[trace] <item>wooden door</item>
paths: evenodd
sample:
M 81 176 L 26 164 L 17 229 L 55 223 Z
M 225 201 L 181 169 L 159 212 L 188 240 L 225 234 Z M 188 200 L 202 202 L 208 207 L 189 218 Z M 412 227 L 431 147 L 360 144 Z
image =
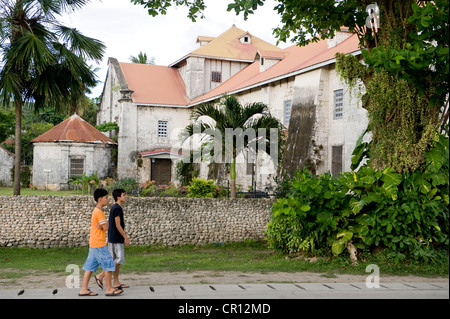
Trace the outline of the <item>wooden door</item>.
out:
M 171 169 L 172 161 L 169 159 L 151 159 L 151 180 L 155 181 L 156 185 L 169 185 L 169 184 L 171 180 Z

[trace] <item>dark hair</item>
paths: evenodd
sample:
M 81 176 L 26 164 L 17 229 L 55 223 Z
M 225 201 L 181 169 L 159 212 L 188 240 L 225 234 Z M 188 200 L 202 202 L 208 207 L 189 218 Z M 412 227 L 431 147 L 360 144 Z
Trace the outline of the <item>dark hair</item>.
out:
M 96 190 L 95 188 L 94 195 L 93 193 L 95 201 L 98 202 L 98 200 L 100 197 L 104 197 L 104 196 L 108 195 L 108 191 L 105 189 L 101 188 L 97 188 Z
M 117 201 L 117 198 L 121 196 L 124 192 L 125 193 L 127 192 L 123 189 L 114 189 L 112 193 L 114 200 L 115 201 Z

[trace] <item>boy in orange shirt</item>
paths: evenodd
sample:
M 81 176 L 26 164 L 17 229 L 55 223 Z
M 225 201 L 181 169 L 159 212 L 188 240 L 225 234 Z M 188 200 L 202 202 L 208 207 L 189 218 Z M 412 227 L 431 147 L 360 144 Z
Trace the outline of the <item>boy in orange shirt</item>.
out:
M 99 265 L 105 270 L 106 288 L 106 296 L 115 296 L 124 292 L 120 289 L 114 289 L 111 284 L 112 272 L 115 271 L 115 265 L 107 247 L 106 232 L 108 229 L 108 222 L 102 210 L 103 207 L 108 205 L 109 201 L 108 196 L 108 192 L 104 189 L 99 188 L 94 191 L 94 198 L 97 204 L 92 214 L 91 221 L 89 245 L 89 253 L 83 268 L 85 271 L 79 296 L 97 296 L 97 294 L 88 289 L 88 284 L 93 272 L 95 272 Z

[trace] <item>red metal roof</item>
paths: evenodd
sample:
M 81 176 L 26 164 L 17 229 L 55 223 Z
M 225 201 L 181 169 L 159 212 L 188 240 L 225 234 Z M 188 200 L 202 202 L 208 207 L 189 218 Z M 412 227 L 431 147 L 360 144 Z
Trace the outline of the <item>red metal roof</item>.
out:
M 112 144 L 116 144 L 116 143 L 76 114 L 75 114 L 70 117 L 41 135 L 32 140 L 31 143 L 44 142 L 62 142 L 85 143 Z
M 328 49 L 327 40 L 322 40 L 302 47 L 294 45 L 287 48 L 281 51 L 286 55 L 284 59 L 262 72 L 260 72 L 259 62 L 254 62 L 214 89 L 191 101 L 190 104 L 195 104 L 213 98 L 222 96 L 224 94 L 243 89 L 257 84 L 263 82 L 296 72 L 326 61 L 332 60 L 337 52 L 346 53 L 354 52 L 359 50 L 359 42 L 356 33 L 334 47 Z
M 120 66 L 127 82 L 129 88 L 135 92 L 132 95 L 133 102 L 138 103 L 166 105 L 187 105 L 189 101 L 186 96 L 186 88 L 178 69 L 162 66 L 127 63 L 120 63 Z
M 252 38 L 252 44 L 242 44 L 236 37 L 244 31 L 234 27 L 202 47 L 192 52 L 196 54 L 200 52 L 211 56 L 215 53 L 206 50 L 217 49 L 223 45 L 225 49 L 243 47 L 249 51 L 238 50 L 234 57 L 246 58 L 254 60 L 257 53 L 261 56 L 281 60 L 271 67 L 261 72 L 258 60 L 250 64 L 232 77 L 214 89 L 190 101 L 186 95 L 186 87 L 177 68 L 161 66 L 126 63 L 119 63 L 129 88 L 134 91 L 132 95 L 133 102 L 142 104 L 182 106 L 187 107 L 213 99 L 228 93 L 244 90 L 253 86 L 282 77 L 290 76 L 308 69 L 327 61 L 333 61 L 337 52 L 346 53 L 358 52 L 359 48 L 359 41 L 356 34 L 352 35 L 334 47 L 328 48 L 327 40 L 322 40 L 302 47 L 294 45 L 282 50 L 275 47 L 268 46 L 267 48 L 263 46 L 257 47 L 254 42 L 259 41 L 256 37 Z

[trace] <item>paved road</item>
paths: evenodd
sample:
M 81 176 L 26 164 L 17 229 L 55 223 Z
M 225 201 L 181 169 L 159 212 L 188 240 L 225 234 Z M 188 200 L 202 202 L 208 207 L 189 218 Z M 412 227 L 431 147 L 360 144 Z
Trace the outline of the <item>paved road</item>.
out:
M 0 299 L 115 299 L 246 299 L 258 299 L 262 300 L 271 299 L 449 299 L 449 282 L 417 283 L 381 283 L 379 288 L 369 288 L 363 283 L 295 283 L 241 284 L 210 284 L 165 285 L 145 286 L 136 286 L 125 289 L 123 295 L 112 297 L 105 296 L 105 292 L 91 286 L 92 291 L 99 293 L 97 297 L 78 297 L 79 289 L 58 288 L 57 294 L 53 294 L 53 288 L 37 289 L 27 289 L 19 296 L 19 290 L 0 290 Z

